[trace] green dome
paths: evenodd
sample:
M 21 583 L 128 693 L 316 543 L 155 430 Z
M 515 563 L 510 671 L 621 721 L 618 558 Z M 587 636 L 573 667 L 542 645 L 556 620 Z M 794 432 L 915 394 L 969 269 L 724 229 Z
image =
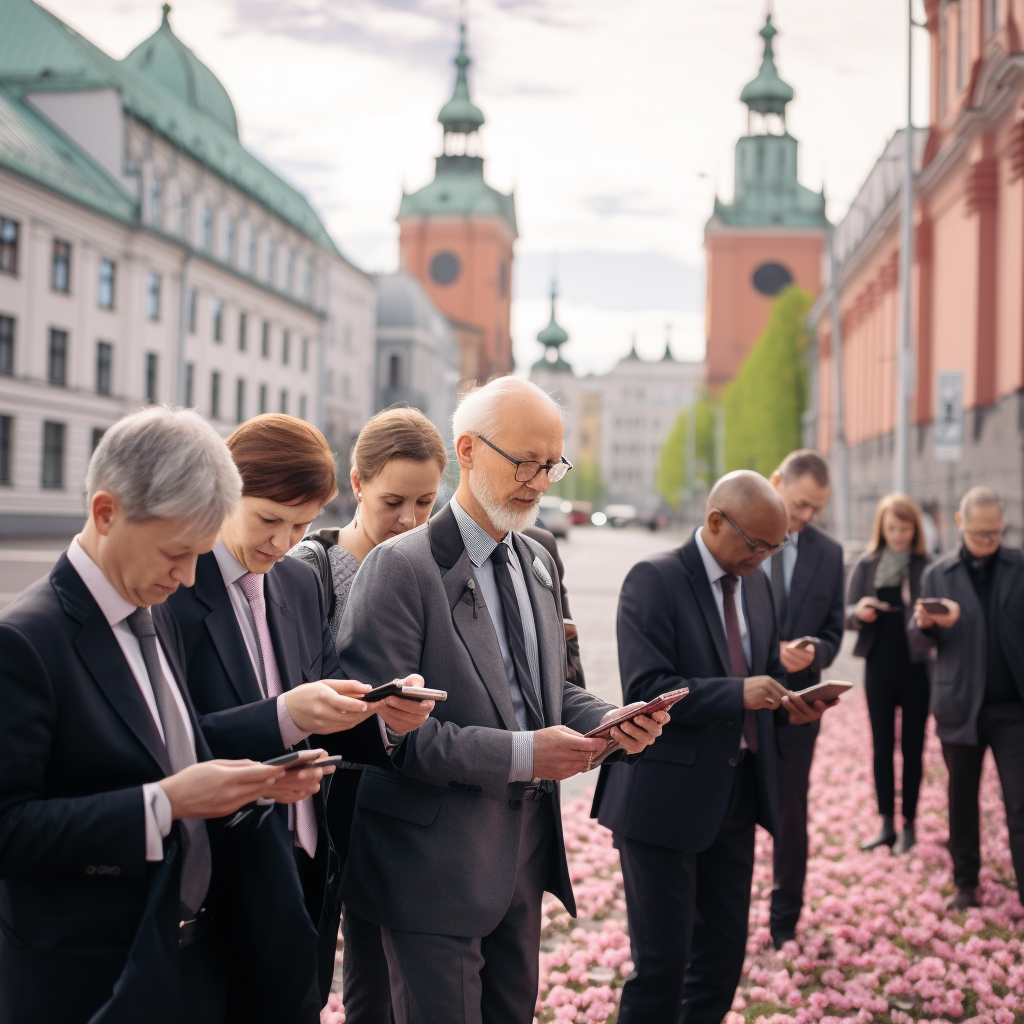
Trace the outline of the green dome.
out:
M 452 98 L 443 106 L 437 119 L 443 126 L 445 133 L 469 134 L 478 130 L 484 123 L 485 119 L 482 111 L 470 99 L 466 70 L 471 62 L 466 52 L 465 41 L 465 22 L 460 24 L 460 42 L 459 51 L 454 61 L 457 69 L 456 83 Z
M 214 74 L 174 34 L 169 23 L 170 4 L 164 3 L 162 23 L 155 33 L 136 47 L 122 62 L 132 70 L 165 88 L 191 107 L 203 113 L 237 138 L 238 130 L 236 114 L 226 90 Z
M 551 290 L 551 314 L 549 324 L 538 333 L 537 340 L 546 346 L 552 346 L 556 347 L 568 341 L 569 337 L 568 333 L 557 323 L 555 306 L 557 293 L 554 281 Z
M 760 33 L 764 41 L 764 54 L 761 67 L 756 78 L 746 85 L 740 95 L 741 102 L 747 105 L 750 110 L 763 114 L 784 114 L 786 105 L 794 99 L 794 90 L 779 77 L 774 61 L 772 39 L 778 33 L 772 24 L 770 12 Z

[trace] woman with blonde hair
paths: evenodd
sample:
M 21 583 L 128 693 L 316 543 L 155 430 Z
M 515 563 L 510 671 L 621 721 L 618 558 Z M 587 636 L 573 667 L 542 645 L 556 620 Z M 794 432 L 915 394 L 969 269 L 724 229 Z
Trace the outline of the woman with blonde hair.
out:
M 853 654 L 866 658 L 865 685 L 874 748 L 873 763 L 877 802 L 882 821 L 879 834 L 859 845 L 865 851 L 885 844 L 899 853 L 908 853 L 915 843 L 914 819 L 922 775 L 923 744 L 929 705 L 929 684 L 925 663 L 909 648 L 907 631 L 920 590 L 922 574 L 929 561 L 919 507 L 908 496 L 896 492 L 883 497 L 877 506 L 870 544 L 852 571 L 848 590 L 846 627 L 860 633 Z M 897 706 L 902 709 L 900 744 L 903 760 L 901 809 L 904 823 L 900 836 L 895 831 L 895 774 L 894 770 L 895 716 Z

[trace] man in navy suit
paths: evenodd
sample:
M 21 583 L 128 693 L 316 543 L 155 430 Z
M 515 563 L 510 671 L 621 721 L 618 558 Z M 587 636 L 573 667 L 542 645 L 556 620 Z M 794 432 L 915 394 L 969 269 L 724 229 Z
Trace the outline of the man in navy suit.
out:
M 320 768 L 289 773 L 249 761 L 212 761 L 185 685 L 180 635 L 163 602 L 181 584 L 191 584 L 198 555 L 212 548 L 223 516 L 239 501 L 239 479 L 216 431 L 193 412 L 157 406 L 125 418 L 108 430 L 90 461 L 87 480 L 90 519 L 52 571 L 0 615 L 0 1013 L 1 1024 L 136 1024 L 221 1024 L 228 984 L 221 938 L 221 899 L 232 873 L 220 826 L 202 820 L 221 818 L 262 797 L 294 801 L 319 788 Z
M 819 701 L 812 709 L 783 686 L 778 636 L 768 579 L 757 570 L 763 560 L 786 545 L 788 514 L 769 482 L 756 473 L 740 471 L 723 476 L 710 493 L 704 525 L 687 545 L 638 562 L 623 583 L 618 614 L 618 646 L 624 701 L 646 700 L 685 685 L 691 692 L 671 710 L 662 738 L 637 765 L 618 763 L 603 767 L 592 812 L 613 832 L 622 863 L 634 969 L 623 987 L 619 1024 L 718 1024 L 731 1007 L 744 959 L 753 867 L 755 822 L 773 831 L 778 817 L 776 725 L 817 720 L 826 706 Z

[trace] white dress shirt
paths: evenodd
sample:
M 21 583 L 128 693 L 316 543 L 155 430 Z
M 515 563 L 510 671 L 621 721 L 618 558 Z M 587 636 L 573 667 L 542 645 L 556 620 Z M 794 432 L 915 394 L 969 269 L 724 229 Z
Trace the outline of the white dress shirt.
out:
M 126 620 L 137 608 L 121 596 L 82 547 L 77 536 L 68 549 L 68 560 L 78 573 L 109 624 L 149 709 L 161 739 L 165 739 L 155 697 L 138 640 Z M 172 822 L 172 811 L 169 799 L 159 783 L 149 783 L 142 786 L 145 816 L 146 861 L 162 861 L 164 854 L 162 838 L 169 834 Z M 179 710 L 194 754 L 195 740 L 189 713 L 157 636 L 157 651 L 160 665 Z

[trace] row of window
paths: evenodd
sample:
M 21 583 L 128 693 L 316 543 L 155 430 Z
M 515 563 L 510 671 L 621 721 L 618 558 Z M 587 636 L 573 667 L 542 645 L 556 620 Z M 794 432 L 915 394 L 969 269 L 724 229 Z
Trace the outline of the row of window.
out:
M 43 425 L 43 441 L 41 457 L 41 487 L 49 489 L 63 489 L 65 479 L 65 458 L 66 424 L 58 422 L 46 421 Z M 13 452 L 15 420 L 11 415 L 0 415 L 0 484 L 9 485 L 13 482 Z M 93 451 L 105 432 L 100 428 L 94 428 L 92 432 L 92 445 Z
M 258 384 L 256 408 L 250 413 L 247 399 L 248 383 L 244 378 L 236 378 L 234 393 L 234 418 L 236 423 L 242 423 L 252 415 L 271 412 L 271 388 L 265 383 Z M 226 418 L 225 411 L 224 379 L 221 371 L 215 370 L 210 373 L 207 414 L 210 419 L 216 421 Z M 195 365 L 189 362 L 185 368 L 185 406 L 200 408 L 195 391 Z M 282 387 L 277 393 L 277 411 L 283 414 L 292 414 L 288 389 Z M 298 398 L 296 414 L 300 419 L 308 419 L 308 398 L 302 393 Z
M 224 342 L 225 332 L 225 306 L 223 300 L 214 297 L 211 302 L 212 337 L 214 342 L 219 343 Z M 245 311 L 239 311 L 237 325 L 237 347 L 239 351 L 247 351 L 249 344 L 249 317 Z M 198 296 L 196 290 L 191 290 L 188 295 L 188 328 L 190 333 L 196 333 L 198 316 Z M 271 357 L 271 323 L 263 319 L 260 332 L 260 347 L 261 357 L 267 359 Z M 286 329 L 282 332 L 281 345 L 281 365 L 291 365 L 292 335 L 290 330 Z M 309 370 L 310 341 L 308 337 L 302 337 L 300 347 L 300 369 L 305 372 Z
M 967 87 L 970 73 L 969 59 L 970 51 L 970 36 L 974 4 L 969 0 L 959 0 L 958 29 L 956 44 L 956 86 L 958 93 Z M 948 52 L 947 35 L 947 19 L 949 3 L 944 5 L 939 25 L 939 55 L 938 60 L 939 82 L 939 118 L 944 117 L 947 109 L 946 89 Z M 985 40 L 999 28 L 999 0 L 978 0 L 982 21 L 981 26 Z

